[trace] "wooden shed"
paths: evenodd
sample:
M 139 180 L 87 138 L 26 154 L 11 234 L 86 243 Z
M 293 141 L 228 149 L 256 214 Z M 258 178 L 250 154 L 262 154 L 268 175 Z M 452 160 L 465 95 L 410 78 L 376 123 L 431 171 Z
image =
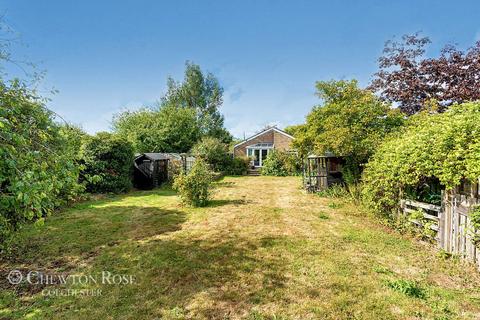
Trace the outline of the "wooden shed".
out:
M 304 187 L 309 192 L 316 192 L 324 190 L 333 185 L 343 183 L 342 170 L 342 166 L 345 160 L 341 157 L 329 152 L 322 155 L 311 155 L 306 158 L 304 162 L 303 177 Z
M 145 153 L 137 156 L 134 160 L 134 183 L 135 187 L 142 189 L 150 189 L 155 188 L 159 186 L 168 179 L 168 165 L 169 159 L 164 154 L 160 153 Z

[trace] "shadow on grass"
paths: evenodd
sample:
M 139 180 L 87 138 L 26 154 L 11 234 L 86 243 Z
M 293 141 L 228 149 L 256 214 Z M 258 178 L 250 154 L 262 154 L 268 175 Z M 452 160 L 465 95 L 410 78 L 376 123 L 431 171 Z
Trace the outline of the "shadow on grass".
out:
M 215 186 L 225 188 L 232 188 L 236 186 L 235 182 L 229 181 L 220 181 L 215 183 Z
M 57 269 L 68 269 L 72 267 L 68 261 L 74 264 L 97 255 L 105 248 L 120 245 L 124 242 L 177 231 L 186 219 L 186 212 L 152 207 L 128 206 L 119 206 L 111 205 L 106 207 L 84 208 L 66 212 L 64 214 L 48 218 L 44 226 L 38 227 L 31 225 L 25 226 L 18 236 L 10 255 L 2 258 L 1 262 L 46 268 L 53 266 Z
M 214 208 L 215 207 L 219 207 L 227 205 L 232 205 L 236 206 L 245 205 L 251 202 L 251 201 L 243 199 L 215 199 L 209 201 L 206 207 Z
M 72 274 L 83 273 L 98 274 L 105 270 L 115 274 L 126 274 L 135 276 L 135 284 L 130 286 L 113 286 L 97 285 L 102 291 L 102 296 L 90 297 L 53 296 L 46 300 L 40 296 L 39 291 L 26 287 L 23 294 L 11 288 L 1 288 L 16 298 L 4 307 L 23 315 L 35 309 L 41 319 L 55 316 L 61 318 L 130 318 L 143 319 L 160 317 L 168 319 L 183 313 L 186 318 L 227 318 L 233 315 L 248 313 L 255 305 L 282 297 L 282 290 L 286 287 L 285 262 L 280 256 L 262 255 L 266 241 L 269 246 L 283 245 L 283 238 L 275 238 L 246 240 L 230 235 L 223 237 L 197 238 L 192 234 L 168 236 L 169 232 L 178 231 L 186 217 L 182 212 L 167 210 L 155 210 L 136 207 L 113 207 L 97 209 L 93 218 L 86 209 L 82 218 L 80 213 L 62 221 L 52 221 L 51 225 L 40 232 L 30 231 L 23 235 L 23 247 L 18 248 L 15 261 L 7 261 L 10 267 L 21 265 L 26 269 L 49 271 L 62 271 Z M 18 299 L 19 295 L 32 296 L 22 302 Z M 168 235 L 165 237 L 154 237 L 157 235 Z M 108 218 L 97 218 L 102 215 Z
M 150 312 L 143 310 L 147 315 L 154 314 L 159 308 L 182 314 L 187 318 L 222 319 L 250 312 L 254 306 L 264 302 L 279 299 L 284 303 L 282 292 L 286 287 L 285 262 L 280 256 L 262 255 L 263 245 L 262 240 L 243 240 L 233 236 L 222 239 L 193 239 L 188 237 L 177 239 L 161 239 L 145 243 L 138 260 L 143 262 L 142 268 L 132 270 L 138 277 L 140 286 L 131 293 L 130 299 L 135 302 L 150 301 Z M 114 264 L 104 264 L 100 268 L 115 269 L 124 266 L 128 261 L 119 262 L 115 260 Z M 283 246 L 283 238 L 272 239 L 271 245 Z M 118 314 L 132 312 L 126 307 L 122 310 L 117 310 Z

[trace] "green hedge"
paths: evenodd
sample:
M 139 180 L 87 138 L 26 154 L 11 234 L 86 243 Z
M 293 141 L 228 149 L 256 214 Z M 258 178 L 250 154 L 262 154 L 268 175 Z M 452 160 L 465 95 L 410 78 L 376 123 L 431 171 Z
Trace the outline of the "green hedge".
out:
M 447 190 L 459 185 L 464 178 L 475 182 L 480 176 L 480 102 L 452 106 L 447 112 L 439 114 L 429 114 L 425 112 L 411 117 L 402 131 L 386 140 L 379 148 L 366 166 L 362 178 L 363 182 L 362 197 L 365 203 L 376 211 L 389 214 L 397 209 L 400 198 L 404 196 L 404 191 L 409 188 L 417 186 L 433 178 L 437 179 Z
M 106 132 L 102 132 L 94 136 L 87 138 L 83 148 L 84 169 L 81 176 L 86 185 L 86 191 L 94 193 L 106 193 L 110 192 L 115 193 L 126 192 L 132 188 L 132 179 L 134 152 L 132 144 L 126 140 Z
M 6 249 L 13 233 L 24 223 L 28 221 L 35 221 L 41 224 L 45 216 L 50 214 L 56 208 L 75 198 L 82 191 L 82 187 L 78 184 L 79 169 L 76 163 L 76 150 L 67 136 L 65 130 L 54 121 L 54 114 L 46 108 L 43 101 L 19 82 L 13 82 L 10 86 L 0 81 L 0 231 L 0 249 Z

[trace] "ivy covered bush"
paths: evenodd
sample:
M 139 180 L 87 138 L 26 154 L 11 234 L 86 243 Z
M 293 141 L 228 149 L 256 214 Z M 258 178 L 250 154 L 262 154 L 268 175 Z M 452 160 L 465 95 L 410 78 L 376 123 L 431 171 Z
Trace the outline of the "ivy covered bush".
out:
M 82 151 L 84 166 L 81 177 L 86 185 L 86 191 L 94 193 L 116 193 L 125 192 L 131 189 L 132 185 L 132 178 L 134 153 L 132 144 L 126 140 L 106 132 L 101 132 L 94 136 L 87 138 Z
M 412 116 L 402 130 L 389 138 L 380 146 L 366 166 L 363 175 L 363 185 L 362 196 L 365 203 L 371 208 L 378 212 L 389 214 L 396 209 L 404 191 L 409 187 L 414 187 L 433 177 L 448 190 L 458 186 L 464 178 L 474 182 L 480 175 L 480 103 L 475 103 L 466 103 L 453 106 L 446 112 L 437 114 L 430 114 L 425 112 Z
M 68 130 L 63 128 L 54 121 L 54 114 L 45 107 L 44 101 L 18 81 L 8 84 L 0 81 L 0 233 L 0 249 L 7 248 L 12 235 L 23 223 L 30 221 L 43 222 L 43 218 L 52 213 L 54 209 L 76 198 L 82 191 L 82 186 L 78 184 L 79 168 L 76 163 L 77 151 L 68 136 Z
M 213 173 L 206 162 L 198 158 L 194 163 L 190 171 L 186 174 L 183 172 L 176 177 L 173 184 L 174 189 L 179 192 L 183 203 L 196 207 L 206 206 L 211 196 L 213 187 L 212 185 L 214 178 Z

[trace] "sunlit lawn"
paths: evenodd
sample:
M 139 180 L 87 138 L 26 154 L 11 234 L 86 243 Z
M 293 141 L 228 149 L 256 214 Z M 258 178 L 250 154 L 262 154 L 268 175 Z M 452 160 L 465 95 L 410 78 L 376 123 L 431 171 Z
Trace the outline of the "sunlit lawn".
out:
M 480 319 L 480 278 L 473 268 L 454 259 L 441 259 L 431 247 L 401 236 L 358 213 L 354 205 L 342 203 L 301 192 L 299 178 L 240 177 L 227 178 L 220 182 L 213 202 L 209 208 L 195 209 L 181 207 L 177 196 L 168 189 L 146 192 L 133 192 L 128 195 L 84 203 L 51 217 L 42 228 L 29 227 L 25 229 L 15 250 L 15 257 L 1 263 L 0 318 L 119 319 L 420 319 Z M 133 284 L 69 284 L 65 286 L 11 285 L 4 278 L 11 269 L 18 269 L 25 273 L 29 270 L 39 270 L 48 273 L 99 275 L 103 272 L 134 276 Z M 101 289 L 100 296 L 45 296 L 45 289 Z

